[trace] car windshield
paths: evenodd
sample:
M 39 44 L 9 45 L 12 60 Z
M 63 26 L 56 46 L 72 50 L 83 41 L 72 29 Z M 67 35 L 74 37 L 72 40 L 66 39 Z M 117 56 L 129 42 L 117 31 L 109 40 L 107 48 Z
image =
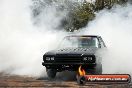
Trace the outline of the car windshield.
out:
M 60 46 L 58 47 L 62 48 L 63 46 L 63 48 L 68 47 L 74 48 L 74 47 L 78 48 L 79 47 L 83 48 L 96 47 L 98 48 L 98 41 L 97 37 L 86 37 L 88 36 L 84 37 L 82 37 L 78 36 L 80 37 L 76 36 L 68 36 L 64 38 Z

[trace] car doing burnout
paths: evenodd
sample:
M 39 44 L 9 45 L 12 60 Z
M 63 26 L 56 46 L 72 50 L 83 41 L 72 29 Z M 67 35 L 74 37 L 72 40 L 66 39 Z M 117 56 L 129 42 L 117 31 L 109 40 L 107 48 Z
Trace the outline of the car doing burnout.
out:
M 101 57 L 96 54 L 97 50 L 101 49 L 106 47 L 101 37 L 100 36 L 92 35 L 70 35 L 72 36 L 68 36 L 64 37 L 64 38 L 59 47 L 57 50 L 53 50 L 45 53 L 43 56 L 43 60 L 42 65 L 46 67 L 46 71 L 49 78 L 53 78 L 55 77 L 57 72 L 60 72 L 65 70 L 72 71 L 78 71 L 79 66 L 83 66 L 81 67 L 87 72 L 85 73 L 96 74 L 102 74 L 102 70 Z

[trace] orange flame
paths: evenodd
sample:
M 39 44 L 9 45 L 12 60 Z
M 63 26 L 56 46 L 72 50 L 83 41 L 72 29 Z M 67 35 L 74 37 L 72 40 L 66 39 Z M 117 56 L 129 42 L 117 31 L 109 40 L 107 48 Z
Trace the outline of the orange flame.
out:
M 82 66 L 80 64 L 78 71 L 80 76 L 84 76 L 86 73 L 84 69 L 81 69 Z

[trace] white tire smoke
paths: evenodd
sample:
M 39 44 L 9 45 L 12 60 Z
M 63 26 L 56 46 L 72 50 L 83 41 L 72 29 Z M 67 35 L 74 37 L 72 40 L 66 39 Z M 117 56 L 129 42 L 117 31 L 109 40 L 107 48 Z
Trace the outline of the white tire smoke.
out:
M 97 16 L 94 21 L 87 25 L 87 27 L 83 29 L 83 33 L 86 34 L 96 34 L 102 36 L 107 46 L 108 51 L 103 53 L 102 55 L 103 59 L 103 73 L 127 73 L 131 74 L 132 72 L 132 56 L 131 52 L 132 48 L 132 14 L 131 10 L 132 6 L 128 4 L 128 5 L 123 7 L 119 6 L 117 6 L 113 8 L 110 10 L 104 10 L 98 13 Z

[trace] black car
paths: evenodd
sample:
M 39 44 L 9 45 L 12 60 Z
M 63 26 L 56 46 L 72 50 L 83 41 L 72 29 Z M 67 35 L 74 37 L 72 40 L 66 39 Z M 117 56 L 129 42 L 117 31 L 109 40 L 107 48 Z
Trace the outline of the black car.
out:
M 65 70 L 72 71 L 78 71 L 79 66 L 81 65 L 84 70 L 88 73 L 95 74 L 102 74 L 102 70 L 101 57 L 96 55 L 96 51 L 98 50 L 106 47 L 104 42 L 100 36 L 92 35 L 73 35 L 69 36 L 66 36 L 62 42 L 61 43 L 58 49 L 56 50 L 51 51 L 47 52 L 43 55 L 43 60 L 42 65 L 46 67 L 46 71 L 49 78 L 53 78 L 55 77 L 57 72 L 60 72 Z

